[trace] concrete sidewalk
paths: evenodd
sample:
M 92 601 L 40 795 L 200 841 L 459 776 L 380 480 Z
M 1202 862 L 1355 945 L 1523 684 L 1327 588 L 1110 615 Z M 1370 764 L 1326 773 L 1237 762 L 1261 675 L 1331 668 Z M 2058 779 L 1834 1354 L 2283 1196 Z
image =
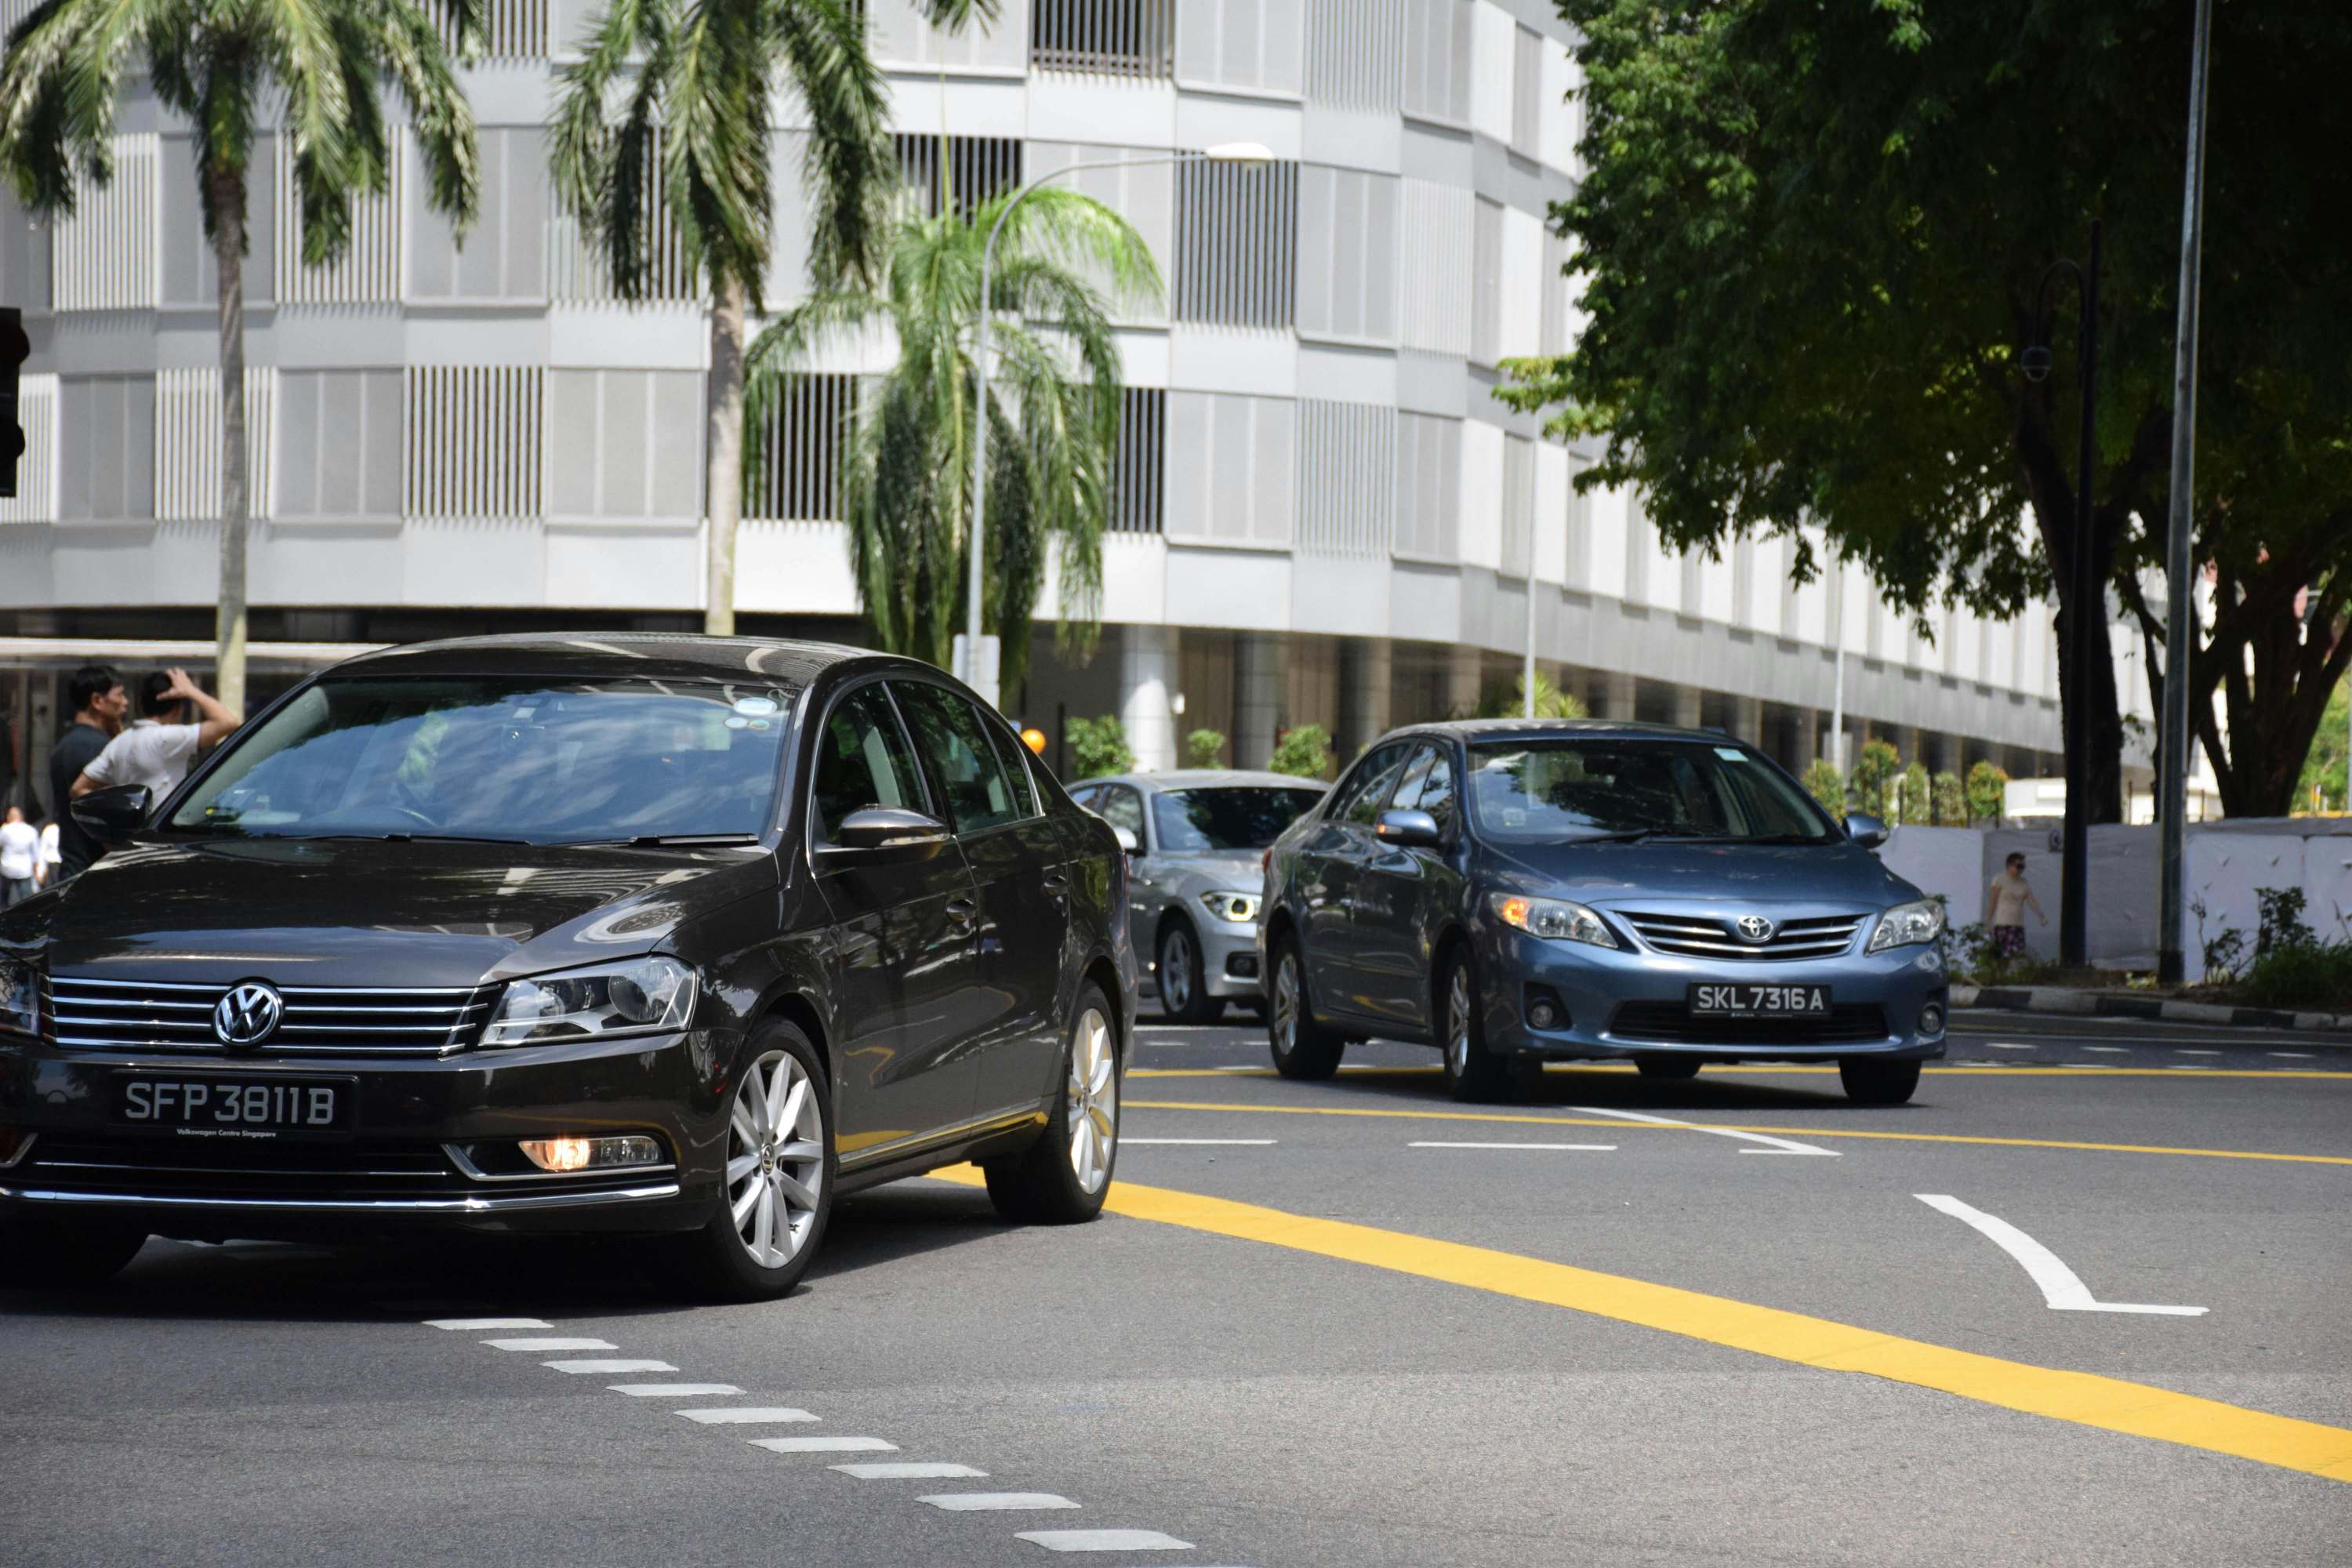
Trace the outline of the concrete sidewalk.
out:
M 2068 987 L 1981 987 L 1955 984 L 1951 989 L 1951 1003 L 1955 1009 L 1992 1008 L 2042 1014 L 2129 1017 L 2201 1025 L 2284 1030 L 2352 1032 L 2352 1014 L 2301 1012 L 2166 999 L 2148 995 Z

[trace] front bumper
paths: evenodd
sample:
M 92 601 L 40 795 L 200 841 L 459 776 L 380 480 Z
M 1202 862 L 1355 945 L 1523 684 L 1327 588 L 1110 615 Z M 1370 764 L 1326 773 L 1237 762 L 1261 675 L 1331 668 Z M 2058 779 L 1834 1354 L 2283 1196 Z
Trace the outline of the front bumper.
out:
M 656 1233 L 692 1228 L 707 1220 L 719 1199 L 725 1140 L 724 1099 L 711 1065 L 728 1057 L 709 1031 L 621 1040 L 465 1051 L 441 1058 L 225 1058 L 208 1054 L 68 1050 L 26 1043 L 0 1046 L 0 1125 L 32 1133 L 31 1145 L 0 1173 L 0 1209 L 120 1216 L 155 1234 L 201 1239 L 347 1237 L 356 1230 L 445 1229 L 509 1234 Z M 232 1141 L 127 1130 L 110 1120 L 115 1077 L 128 1069 L 183 1079 L 338 1079 L 353 1086 L 353 1124 L 347 1137 Z M 589 1175 L 488 1175 L 468 1150 L 532 1136 L 651 1132 L 669 1153 L 669 1163 Z
M 1479 940 L 1486 1038 L 1490 1049 L 1563 1059 L 1605 1059 L 1653 1055 L 1686 1056 L 1711 1061 L 1864 1058 L 1931 1058 L 1945 1055 L 1949 979 L 1933 946 L 1913 946 L 1815 960 L 1713 962 L 1670 956 L 1632 947 L 1609 949 L 1538 938 L 1506 926 L 1490 925 Z M 1692 983 L 1757 983 L 1829 985 L 1833 1013 L 1827 1020 L 1699 1020 L 1685 1007 Z M 1537 1028 L 1528 1020 L 1530 1005 L 1548 994 L 1566 1015 L 1558 1027 Z M 1922 1016 L 1932 1005 L 1947 1024 L 1923 1031 Z
M 1258 928 L 1256 921 L 1235 922 L 1212 917 L 1194 922 L 1201 938 L 1202 975 L 1207 994 L 1219 998 L 1255 1000 L 1263 994 L 1258 950 Z

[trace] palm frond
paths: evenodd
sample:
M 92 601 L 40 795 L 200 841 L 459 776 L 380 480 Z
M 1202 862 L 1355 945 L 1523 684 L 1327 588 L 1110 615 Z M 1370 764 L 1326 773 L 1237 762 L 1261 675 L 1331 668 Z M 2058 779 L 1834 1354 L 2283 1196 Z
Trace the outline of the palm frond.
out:
M 854 8 L 836 0 L 771 0 L 770 15 L 777 49 L 791 84 L 801 99 L 811 125 L 802 171 L 811 214 L 810 248 L 812 278 L 822 287 L 854 279 L 870 284 L 881 275 L 878 254 L 887 218 L 887 197 L 897 173 L 887 129 L 887 104 L 881 77 L 866 46 L 862 5 Z

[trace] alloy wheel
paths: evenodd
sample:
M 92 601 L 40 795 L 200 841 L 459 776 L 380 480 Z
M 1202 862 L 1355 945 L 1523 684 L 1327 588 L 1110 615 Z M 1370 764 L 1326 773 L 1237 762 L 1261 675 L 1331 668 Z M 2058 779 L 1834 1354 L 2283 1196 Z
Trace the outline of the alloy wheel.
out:
M 1297 962 L 1293 952 L 1286 948 L 1277 963 L 1272 1000 L 1274 1037 L 1286 1051 L 1296 1047 L 1300 1002 L 1300 989 L 1297 972 Z
M 1066 1096 L 1071 1171 L 1080 1189 L 1089 1195 L 1101 1190 L 1108 1178 L 1111 1156 L 1117 1134 L 1118 1083 L 1110 1028 L 1103 1013 L 1090 1006 L 1080 1016 L 1073 1044 Z
M 814 1226 L 824 1179 L 824 1133 L 816 1088 L 795 1056 L 779 1050 L 762 1057 L 743 1079 L 731 1110 L 726 1176 L 734 1230 L 752 1262 L 764 1268 L 782 1268 L 798 1254 Z
M 1457 1079 L 1467 1074 L 1470 1060 L 1472 1010 L 1469 975 L 1466 964 L 1457 963 L 1451 972 L 1448 989 L 1446 1057 L 1449 1069 Z
M 1162 1002 L 1166 1011 L 1182 1012 L 1192 1002 L 1191 967 L 1192 957 L 1190 937 L 1180 924 L 1171 930 L 1162 943 L 1160 965 L 1159 984 Z

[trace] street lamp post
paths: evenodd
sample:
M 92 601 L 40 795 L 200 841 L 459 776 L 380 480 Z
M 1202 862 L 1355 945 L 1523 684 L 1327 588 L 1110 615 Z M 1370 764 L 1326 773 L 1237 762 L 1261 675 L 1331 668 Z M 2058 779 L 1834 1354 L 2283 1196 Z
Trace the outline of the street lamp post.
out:
M 2095 579 L 2092 535 L 2095 476 L 2095 412 L 2097 335 L 2097 296 L 2102 244 L 2100 221 L 2092 220 L 2089 268 L 2061 258 L 2045 269 L 2036 292 L 2034 342 L 2021 357 L 2027 380 L 2039 384 L 2051 373 L 2046 292 L 2053 279 L 2063 270 L 2073 274 L 2078 292 L 2077 380 L 2080 420 L 2074 521 L 2066 596 L 2068 666 L 2071 688 L 2064 695 L 2065 796 L 2061 872 L 2061 960 L 2067 966 L 2081 966 L 2087 959 L 2088 710 L 2084 687 L 2092 660 L 2097 657 L 2104 619 L 2105 583 Z
M 971 483 L 966 631 L 957 655 L 955 674 L 995 707 L 1000 698 L 996 661 L 983 657 L 983 583 L 984 506 L 988 435 L 986 386 L 990 367 L 993 249 L 1008 218 L 1036 189 L 1065 175 L 1098 168 L 1128 168 L 1202 161 L 1227 162 L 1251 165 L 1268 163 L 1275 155 L 1265 146 L 1252 142 L 1217 144 L 1199 153 L 1187 151 L 1137 159 L 1113 158 L 1076 162 L 1024 183 L 997 216 L 984 243 L 978 310 L 975 358 L 976 379 Z

